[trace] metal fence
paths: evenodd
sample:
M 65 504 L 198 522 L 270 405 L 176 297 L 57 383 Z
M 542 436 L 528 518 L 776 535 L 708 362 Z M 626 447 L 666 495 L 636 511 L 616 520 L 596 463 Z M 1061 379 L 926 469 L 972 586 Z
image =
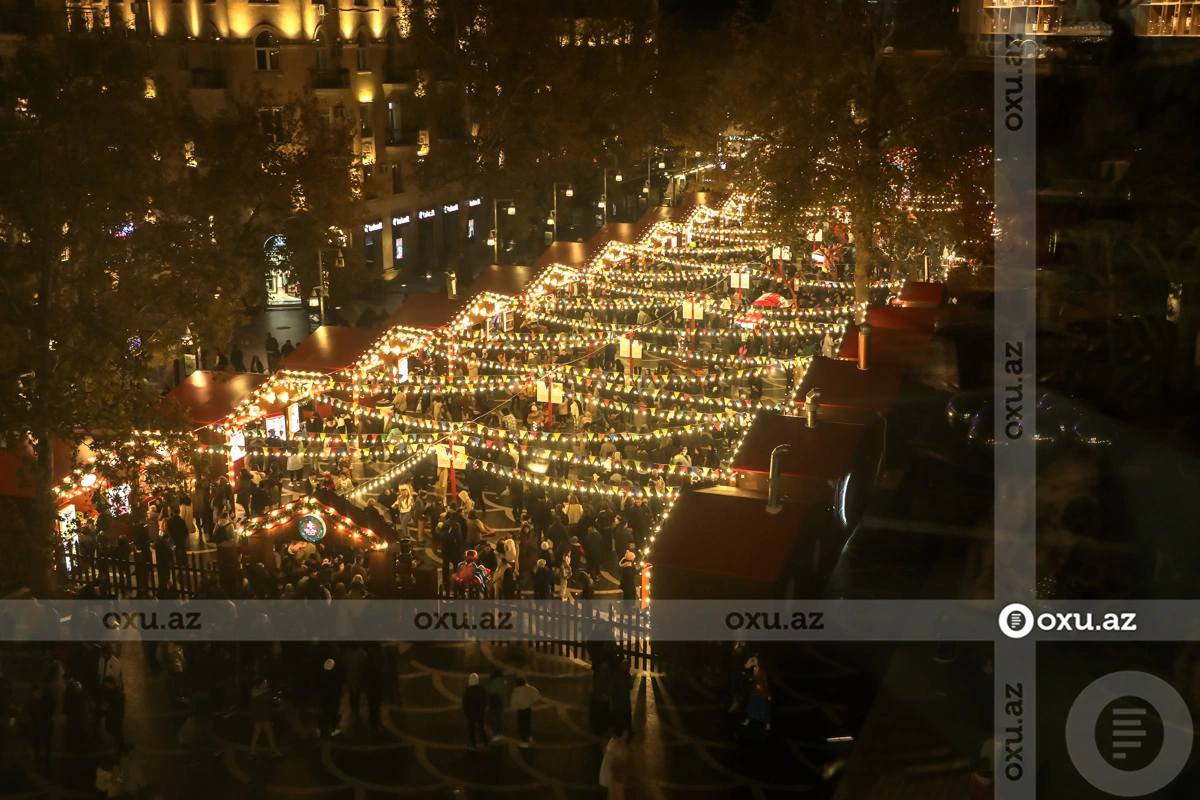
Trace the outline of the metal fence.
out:
M 182 598 L 195 598 L 203 586 L 218 586 L 218 572 L 215 560 L 209 551 L 192 552 L 176 554 L 171 564 L 160 564 L 153 550 L 146 552 L 134 551 L 125 557 L 115 554 L 83 553 L 75 542 L 62 548 L 59 561 L 66 583 L 77 590 L 90 585 L 96 587 L 103 593 L 123 598 L 156 596 L 163 597 L 173 593 Z

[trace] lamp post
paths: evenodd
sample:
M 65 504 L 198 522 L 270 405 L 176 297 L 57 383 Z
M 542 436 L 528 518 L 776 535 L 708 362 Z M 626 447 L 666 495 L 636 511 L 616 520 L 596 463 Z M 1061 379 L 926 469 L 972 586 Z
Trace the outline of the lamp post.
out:
M 318 282 L 314 289 L 309 301 L 310 306 L 319 307 L 319 319 L 322 326 L 326 324 L 325 311 L 325 299 L 328 293 L 326 286 L 325 271 L 323 264 L 323 254 L 326 249 L 335 249 L 318 247 Z M 340 248 L 336 248 L 336 255 L 334 262 L 335 268 L 345 268 L 344 254 Z
M 564 193 L 566 197 L 573 197 L 573 189 L 570 182 L 553 182 L 553 209 L 551 217 L 553 228 L 553 237 L 556 242 L 558 240 L 557 221 L 558 221 L 557 210 L 557 205 L 558 187 L 563 184 L 567 187 Z
M 610 168 L 603 168 L 604 182 L 604 192 L 602 196 L 602 202 L 604 210 L 603 220 L 605 225 L 607 222 L 607 213 L 608 209 L 607 196 L 607 179 Z M 618 169 L 612 169 L 616 173 L 613 179 L 617 182 L 621 182 L 624 178 Z
M 508 203 L 507 210 L 507 215 L 515 215 L 516 211 L 515 205 L 513 199 L 493 199 L 493 228 L 489 235 L 488 243 L 493 247 L 493 263 L 498 263 L 498 208 L 500 203 Z

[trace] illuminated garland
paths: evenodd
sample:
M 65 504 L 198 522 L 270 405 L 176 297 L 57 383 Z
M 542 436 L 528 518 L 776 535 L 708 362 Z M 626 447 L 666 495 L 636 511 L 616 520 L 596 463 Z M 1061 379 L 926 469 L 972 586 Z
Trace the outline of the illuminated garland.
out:
M 267 513 L 261 516 L 245 520 L 236 527 L 241 536 L 250 536 L 260 532 L 268 532 L 308 514 L 317 514 L 332 520 L 335 527 L 355 540 L 363 540 L 375 550 L 384 549 L 388 546 L 387 542 L 368 529 L 360 527 L 350 519 L 312 497 L 304 497 Z

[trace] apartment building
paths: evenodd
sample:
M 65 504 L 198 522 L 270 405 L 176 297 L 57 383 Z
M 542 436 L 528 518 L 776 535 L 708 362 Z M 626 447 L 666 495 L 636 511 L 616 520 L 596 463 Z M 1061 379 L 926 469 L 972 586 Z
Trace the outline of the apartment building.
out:
M 967 39 L 968 49 L 975 54 L 992 56 L 1005 35 L 1017 35 L 1087 40 L 1106 37 L 1111 33 L 1111 24 L 1103 20 L 1097 0 L 958 0 L 954 4 L 959 14 L 961 31 Z M 1117 13 L 1131 28 L 1137 36 L 1155 39 L 1178 39 L 1200 35 L 1200 3 L 1193 0 L 1145 0 L 1145 2 L 1122 4 Z
M 420 54 L 413 31 L 413 15 L 422 14 L 429 23 L 439 13 L 435 0 L 341 0 L 341 5 L 300 0 L 18 0 L 9 7 L 9 21 L 19 20 L 23 6 L 65 26 L 122 26 L 148 40 L 153 50 L 158 86 L 170 86 L 178 96 L 187 99 L 197 116 L 216 114 L 234 98 L 261 102 L 260 117 L 268 126 L 281 103 L 311 91 L 326 118 L 353 120 L 357 128 L 354 144 L 362 173 L 366 215 L 348 237 L 378 276 L 404 282 L 438 274 L 445 268 L 445 252 L 462 243 L 467 264 L 488 259 L 486 202 L 453 185 L 419 185 L 415 169 L 418 159 L 448 139 L 465 137 L 470 131 L 465 104 L 456 102 L 458 87 L 442 79 L 435 60 Z M 299 305 L 305 291 L 291 281 L 284 263 L 266 279 L 272 305 Z M 436 119 L 420 99 L 439 93 Z M 12 35 L 0 49 L 15 52 L 17 38 Z M 280 246 L 277 236 L 263 243 L 267 250 Z

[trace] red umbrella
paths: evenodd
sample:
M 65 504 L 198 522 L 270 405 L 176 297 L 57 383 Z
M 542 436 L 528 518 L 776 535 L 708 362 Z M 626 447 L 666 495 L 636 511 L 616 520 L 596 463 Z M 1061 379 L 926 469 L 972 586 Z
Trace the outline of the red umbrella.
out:
M 759 307 L 772 307 L 777 308 L 783 305 L 783 299 L 778 293 L 765 293 L 751 304 Z

